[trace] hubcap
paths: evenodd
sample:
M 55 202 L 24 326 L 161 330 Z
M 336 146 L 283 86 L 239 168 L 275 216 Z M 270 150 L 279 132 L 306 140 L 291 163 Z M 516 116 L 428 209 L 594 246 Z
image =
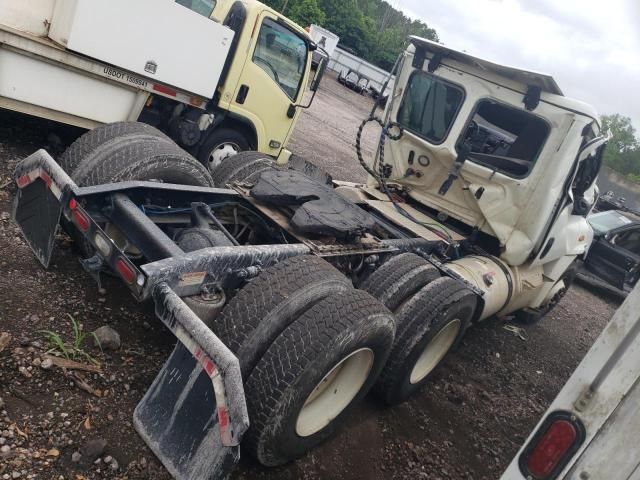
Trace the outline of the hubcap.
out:
M 220 165 L 225 159 L 238 153 L 241 151 L 240 146 L 233 142 L 225 142 L 216 146 L 211 152 L 209 156 L 209 170 L 212 171 Z
M 440 330 L 431 340 L 426 346 L 413 368 L 410 375 L 410 383 L 415 384 L 419 382 L 427 376 L 440 362 L 452 346 L 461 328 L 461 321 L 458 319 L 453 319 Z
M 338 362 L 324 377 L 316 386 L 306 400 L 298 415 L 296 426 L 296 433 L 303 438 L 314 434 L 321 430 L 340 414 L 351 402 L 358 393 L 368 378 L 374 361 L 374 352 L 368 348 L 363 348 L 353 352 Z

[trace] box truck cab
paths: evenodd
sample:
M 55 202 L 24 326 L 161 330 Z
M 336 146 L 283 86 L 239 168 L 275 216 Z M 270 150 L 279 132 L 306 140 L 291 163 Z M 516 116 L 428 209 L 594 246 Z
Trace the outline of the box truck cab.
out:
M 182 0 L 178 2 L 202 14 L 209 14 L 210 18 L 232 29 L 235 35 L 216 97 L 217 108 L 223 115 L 222 123 L 200 146 L 198 157 L 203 161 L 208 161 L 210 168 L 215 168 L 223 159 L 240 151 L 253 149 L 278 157 L 291 136 L 301 108 L 290 109 L 290 105 L 302 105 L 309 77 L 312 51 L 316 48 L 306 31 L 274 10 L 257 1 L 222 1 Z M 285 161 L 290 153 L 286 152 Z

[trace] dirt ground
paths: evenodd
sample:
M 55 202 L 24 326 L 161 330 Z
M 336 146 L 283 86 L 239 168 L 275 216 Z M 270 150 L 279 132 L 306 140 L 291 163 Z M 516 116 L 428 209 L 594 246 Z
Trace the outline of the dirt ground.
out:
M 17 161 L 42 146 L 52 147 L 51 129 L 66 140 L 75 132 L 57 129 L 46 122 L 0 112 L 0 333 L 9 332 L 12 341 L 0 353 L 0 479 L 74 479 L 120 478 L 161 480 L 170 478 L 136 433 L 131 423 L 132 411 L 173 346 L 173 337 L 160 326 L 148 307 L 137 305 L 124 288 L 107 277 L 105 294 L 101 294 L 75 258 L 68 239 L 59 235 L 57 251 L 47 272 L 40 267 L 8 217 L 15 189 L 9 180 Z M 537 325 L 525 327 L 525 340 L 504 329 L 502 323 L 492 319 L 470 330 L 459 348 L 424 391 L 399 407 L 388 408 L 368 397 L 338 435 L 293 464 L 274 469 L 264 469 L 245 456 L 231 478 L 360 480 L 364 479 L 497 479 L 530 431 L 611 316 L 617 305 L 578 286 L 573 288 L 553 312 Z M 356 181 L 365 179 L 354 155 L 355 134 L 360 120 L 368 115 L 372 100 L 351 92 L 328 77 L 311 108 L 303 114 L 291 144 L 292 150 L 325 167 L 335 178 Z M 86 332 L 107 324 L 119 332 L 123 344 L 118 351 L 102 353 L 87 342 L 86 351 L 102 364 L 100 372 L 73 374 L 55 366 L 44 369 L 43 356 L 48 347 L 43 329 L 71 335 L 70 316 L 81 323 Z M 378 133 L 371 127 L 365 136 L 370 155 Z M 77 451 L 84 454 L 77 463 Z

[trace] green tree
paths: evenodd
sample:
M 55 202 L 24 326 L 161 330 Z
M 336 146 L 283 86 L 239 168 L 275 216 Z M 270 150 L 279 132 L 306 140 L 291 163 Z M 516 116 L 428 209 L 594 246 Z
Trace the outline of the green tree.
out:
M 312 24 L 323 24 L 326 18 L 324 12 L 320 9 L 316 0 L 291 0 L 284 13 L 284 14 L 302 27 L 306 27 Z
M 603 131 L 611 133 L 612 137 L 609 143 L 609 149 L 617 153 L 622 153 L 627 150 L 636 149 L 638 146 L 638 140 L 636 137 L 636 132 L 629 117 L 626 117 L 619 114 L 614 114 L 610 115 L 603 115 L 601 119 L 602 123 Z
M 420 20 L 411 19 L 384 0 L 263 0 L 266 4 L 290 18 L 301 26 L 305 27 L 312 23 L 320 24 L 340 37 L 340 46 L 349 50 L 368 61 L 387 70 L 391 69 L 397 57 L 402 50 L 409 35 L 414 35 L 437 41 L 438 37 L 436 31 Z
M 637 138 L 635 129 L 630 118 L 617 114 L 602 116 L 602 128 L 603 132 L 610 133 L 611 137 L 604 155 L 604 164 L 621 173 L 634 181 L 640 176 L 640 143 Z

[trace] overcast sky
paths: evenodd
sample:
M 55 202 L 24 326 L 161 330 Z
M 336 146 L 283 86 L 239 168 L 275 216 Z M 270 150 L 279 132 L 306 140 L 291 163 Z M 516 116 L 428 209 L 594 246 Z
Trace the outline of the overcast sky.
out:
M 396 0 L 392 2 L 411 17 L 418 18 L 437 30 L 440 40 L 446 45 L 500 63 L 551 74 L 566 95 L 594 105 L 600 113 L 619 113 L 631 117 L 640 137 L 640 0 Z

